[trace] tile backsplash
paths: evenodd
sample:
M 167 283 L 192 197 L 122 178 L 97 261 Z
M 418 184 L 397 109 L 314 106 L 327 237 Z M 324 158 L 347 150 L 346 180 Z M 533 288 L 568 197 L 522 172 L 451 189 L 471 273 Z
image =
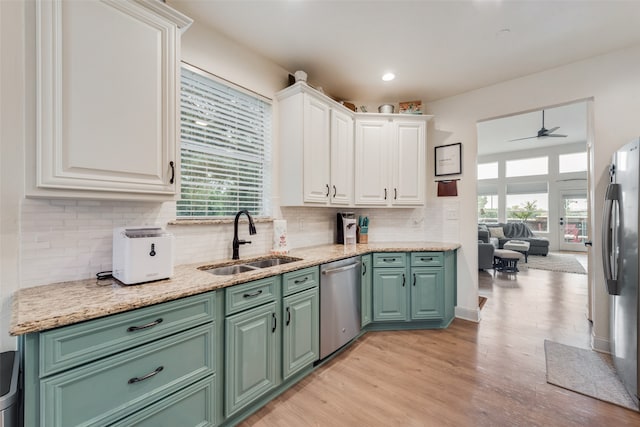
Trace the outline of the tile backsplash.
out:
M 114 227 L 154 225 L 166 227 L 175 237 L 175 264 L 213 261 L 230 257 L 233 234 L 233 223 L 198 225 L 166 225 L 175 218 L 175 202 L 154 203 L 142 202 L 45 199 L 25 199 L 22 204 L 21 245 L 21 288 L 57 282 L 90 278 L 100 271 L 111 270 L 112 260 L 112 235 Z M 360 215 L 367 215 L 370 219 L 369 241 L 458 241 L 457 221 L 445 221 L 443 212 L 451 208 L 436 202 L 436 206 L 412 209 L 346 209 Z M 288 244 L 291 249 L 302 247 L 334 243 L 336 213 L 345 209 L 327 208 L 295 208 L 281 207 L 281 217 L 287 220 Z M 239 234 L 242 238 L 251 240 L 253 244 L 240 246 L 241 257 L 256 256 L 270 251 L 272 243 L 272 222 L 256 222 L 257 234 L 249 237 L 246 222 L 240 223 Z

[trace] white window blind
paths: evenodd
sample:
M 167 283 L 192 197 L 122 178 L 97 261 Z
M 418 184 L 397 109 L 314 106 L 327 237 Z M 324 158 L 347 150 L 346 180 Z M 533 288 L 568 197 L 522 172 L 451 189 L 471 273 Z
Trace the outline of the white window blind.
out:
M 199 70 L 185 65 L 182 69 L 181 86 L 181 199 L 177 203 L 177 216 L 181 218 L 192 218 L 232 216 L 241 209 L 247 209 L 254 215 L 269 215 L 271 151 L 271 104 L 259 97 L 229 86 Z

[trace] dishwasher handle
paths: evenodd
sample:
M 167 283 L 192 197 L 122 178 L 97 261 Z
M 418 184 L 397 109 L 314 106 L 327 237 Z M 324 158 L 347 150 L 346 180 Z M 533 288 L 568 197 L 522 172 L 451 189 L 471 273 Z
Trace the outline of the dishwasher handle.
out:
M 355 268 L 361 264 L 358 260 L 357 262 L 341 267 L 331 269 L 323 270 L 322 273 L 324 275 L 331 274 L 348 270 Z

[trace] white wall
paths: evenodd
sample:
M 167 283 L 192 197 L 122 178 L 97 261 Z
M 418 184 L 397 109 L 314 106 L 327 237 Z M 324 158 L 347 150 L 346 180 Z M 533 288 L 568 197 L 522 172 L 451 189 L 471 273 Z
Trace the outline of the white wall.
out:
M 431 145 L 441 145 L 461 141 L 464 146 L 463 152 L 464 176 L 460 184 L 465 197 L 460 198 L 461 212 L 466 213 L 460 223 L 460 236 L 463 247 L 459 267 L 459 303 L 468 306 L 476 299 L 478 283 L 477 274 L 467 275 L 466 269 L 475 273 L 477 265 L 476 250 L 476 168 L 477 140 L 476 125 L 477 121 L 593 97 L 593 168 L 591 176 L 595 191 L 592 216 L 592 235 L 594 244 L 590 261 L 594 300 L 593 313 L 594 324 L 592 342 L 594 348 L 608 351 L 608 297 L 603 286 L 603 272 L 597 255 L 602 250 L 599 235 L 603 196 L 608 178 L 607 167 L 613 152 L 622 145 L 640 134 L 640 122 L 637 117 L 640 107 L 640 45 L 488 87 L 428 104 L 426 113 L 436 115 L 429 136 Z
M 20 124 L 24 122 L 23 98 L 25 81 L 23 70 L 19 65 L 25 61 L 22 47 L 23 39 L 21 33 L 23 17 L 23 8 L 21 2 L 12 2 L 0 1 L 0 171 L 0 352 L 15 348 L 15 340 L 9 337 L 7 333 L 10 316 L 10 297 L 19 282 L 19 207 L 23 192 L 23 171 L 20 167 L 22 160 L 22 150 L 24 138 L 24 129 Z

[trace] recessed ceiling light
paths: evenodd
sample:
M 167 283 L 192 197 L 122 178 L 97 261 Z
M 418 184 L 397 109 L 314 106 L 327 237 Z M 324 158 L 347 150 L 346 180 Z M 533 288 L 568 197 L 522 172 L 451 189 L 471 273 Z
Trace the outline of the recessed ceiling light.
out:
M 508 28 L 504 28 L 497 31 L 496 36 L 501 38 L 502 37 L 506 37 L 510 35 L 511 30 Z
M 382 80 L 385 81 L 390 81 L 394 80 L 396 76 L 395 75 L 394 73 L 388 72 L 390 73 L 386 73 L 382 76 Z

